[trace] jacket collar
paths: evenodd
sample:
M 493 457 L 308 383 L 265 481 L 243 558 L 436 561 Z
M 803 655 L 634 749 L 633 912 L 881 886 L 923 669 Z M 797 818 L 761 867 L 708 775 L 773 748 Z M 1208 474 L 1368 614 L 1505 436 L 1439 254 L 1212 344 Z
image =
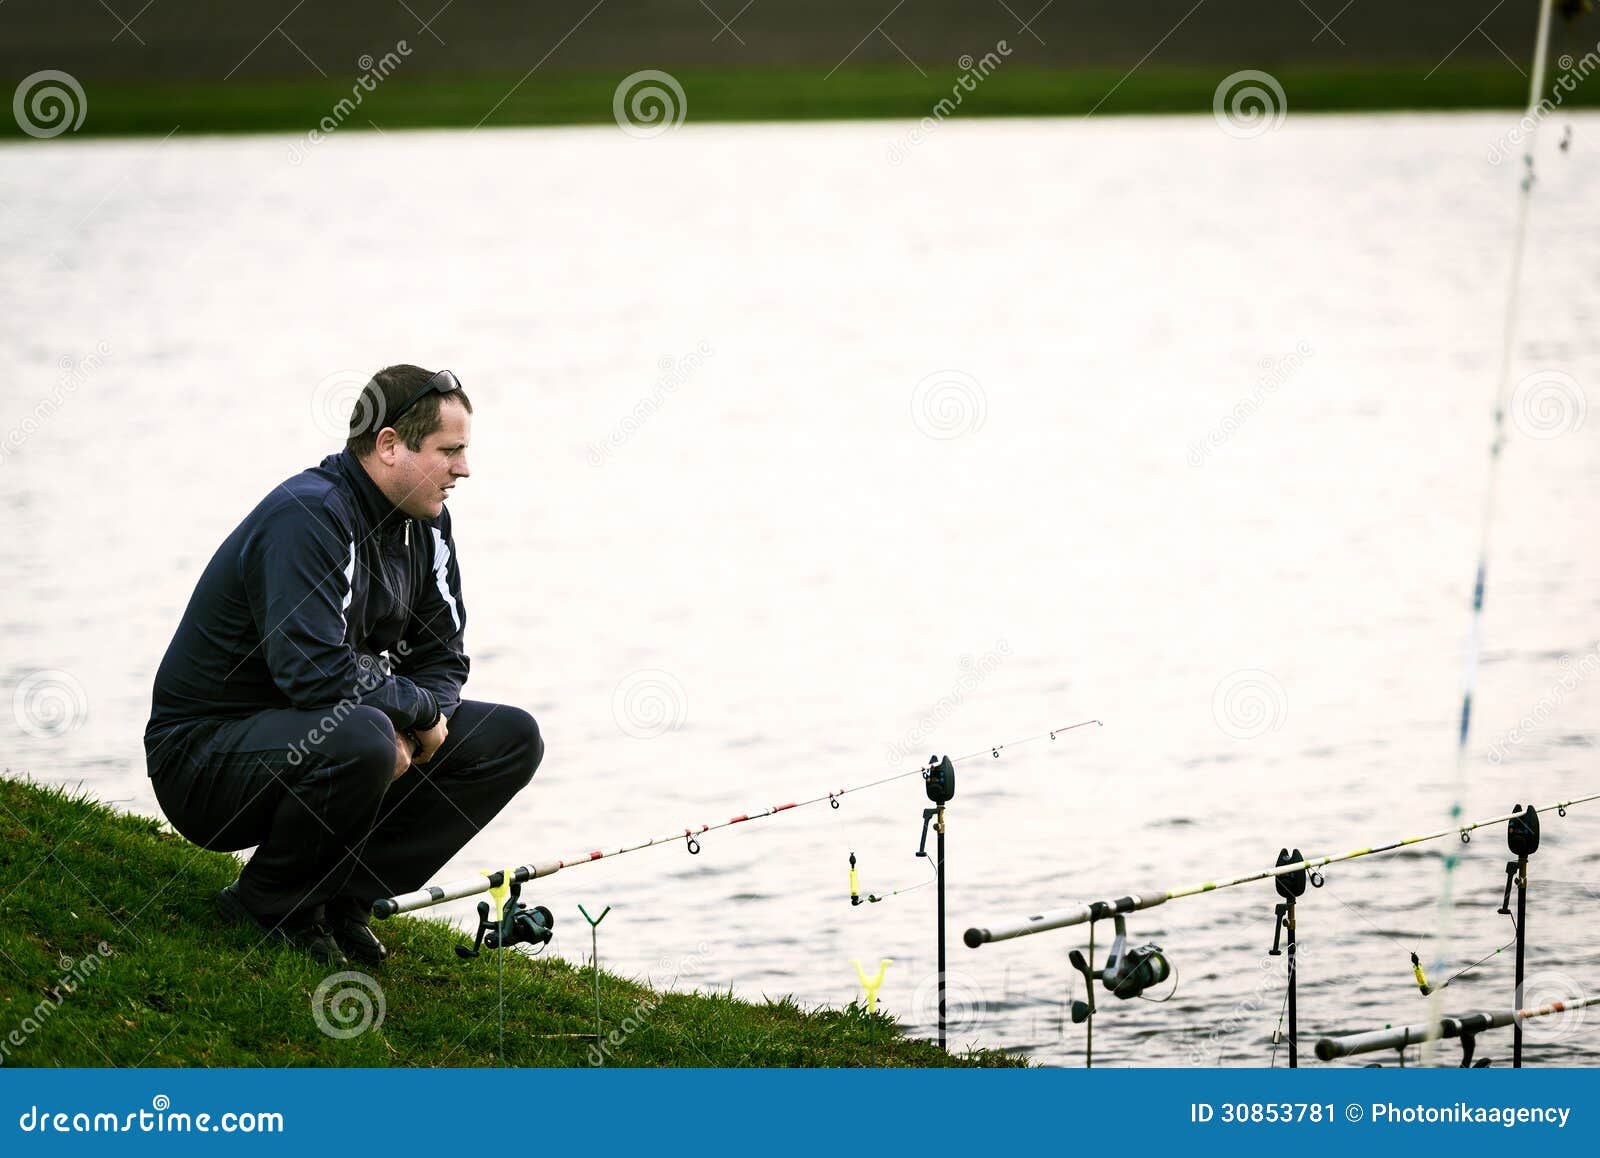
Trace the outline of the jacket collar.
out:
M 336 465 L 350 482 L 360 509 L 373 531 L 387 537 L 397 536 L 408 521 L 408 517 L 392 504 L 375 483 L 353 453 L 346 448 L 336 456 Z

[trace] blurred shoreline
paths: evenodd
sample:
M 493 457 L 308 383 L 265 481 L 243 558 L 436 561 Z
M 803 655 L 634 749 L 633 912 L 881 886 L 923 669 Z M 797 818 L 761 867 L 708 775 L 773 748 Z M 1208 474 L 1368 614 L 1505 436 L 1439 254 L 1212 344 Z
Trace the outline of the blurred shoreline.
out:
M 323 78 L 235 78 L 229 81 L 104 79 L 85 84 L 87 111 L 74 136 L 166 135 L 178 127 L 185 133 L 310 132 L 335 120 L 340 131 L 364 132 L 414 128 L 461 128 L 614 123 L 628 78 L 612 70 L 537 73 L 407 74 L 403 66 L 376 82 L 369 72 Z M 909 69 L 886 66 L 842 67 L 829 76 L 817 68 L 749 69 L 682 68 L 665 73 L 682 91 L 674 106 L 688 122 L 896 119 L 1211 113 L 1226 77 L 1223 68 L 1147 65 L 1131 73 L 1119 68 L 1047 68 L 1008 62 L 965 90 L 957 107 L 943 106 L 973 73 L 952 69 L 922 77 Z M 1523 109 L 1527 100 L 1526 80 L 1500 62 L 1447 65 L 1428 75 L 1424 64 L 1281 65 L 1270 73 L 1283 89 L 1288 113 Z M 1564 100 L 1564 108 L 1600 107 L 1600 86 L 1580 86 Z M 0 136 L 27 139 L 17 122 L 0 119 Z

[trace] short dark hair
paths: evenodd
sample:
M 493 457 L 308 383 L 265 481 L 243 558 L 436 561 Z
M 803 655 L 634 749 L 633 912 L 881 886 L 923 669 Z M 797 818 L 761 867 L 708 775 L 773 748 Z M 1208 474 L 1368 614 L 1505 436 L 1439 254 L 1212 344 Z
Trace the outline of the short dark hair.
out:
M 413 451 L 419 451 L 424 439 L 439 429 L 441 405 L 445 396 L 433 391 L 426 393 L 393 424 L 386 422 L 386 415 L 397 410 L 426 385 L 433 372 L 411 364 L 397 364 L 378 371 L 362 390 L 351 413 L 347 447 L 357 458 L 364 458 L 375 450 L 378 433 L 391 424 L 404 443 Z M 458 388 L 448 396 L 458 400 L 470 414 L 473 406 L 465 391 Z

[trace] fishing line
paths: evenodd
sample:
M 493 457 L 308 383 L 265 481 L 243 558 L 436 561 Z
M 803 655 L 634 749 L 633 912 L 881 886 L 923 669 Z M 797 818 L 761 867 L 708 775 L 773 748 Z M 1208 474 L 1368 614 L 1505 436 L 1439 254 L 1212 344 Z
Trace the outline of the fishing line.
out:
M 1449 986 L 1454 980 L 1488 961 L 1516 944 L 1517 939 L 1515 935 L 1504 945 L 1475 962 L 1461 969 L 1436 986 L 1427 981 L 1420 964 L 1420 948 L 1409 948 L 1393 934 L 1375 924 L 1365 913 L 1361 907 L 1347 901 L 1329 889 L 1327 894 L 1371 927 L 1373 931 L 1386 938 L 1408 955 L 1416 976 L 1417 983 L 1424 996 L 1428 996 Z M 1279 1028 L 1281 1032 L 1282 1018 L 1280 1014 Z
M 924 888 L 937 882 L 939 865 L 930 862 L 930 878 L 920 883 L 887 891 L 880 894 L 862 890 L 855 843 L 851 836 L 851 826 L 842 807 L 833 809 L 839 822 L 841 839 L 849 851 L 849 872 L 848 876 L 849 894 L 852 906 L 870 903 L 874 904 Z
M 1143 992 L 1139 992 L 1134 995 L 1138 998 L 1156 1004 L 1163 1004 L 1171 1000 L 1176 994 L 1179 983 L 1179 971 L 1174 964 L 1170 969 L 1172 984 L 1171 988 L 1163 995 L 1159 997 L 1151 997 Z
M 860 890 L 854 845 L 846 833 L 846 843 L 850 850 L 850 894 L 853 905 L 864 903 L 876 903 L 922 889 L 937 883 L 944 861 L 929 857 L 930 878 L 920 883 L 891 890 L 880 895 L 868 893 L 863 896 Z M 980 758 L 987 750 L 992 759 L 998 759 L 1007 748 L 1020 746 L 1047 737 L 1054 742 L 1059 733 L 1091 724 L 1103 726 L 1099 720 L 1089 720 L 1076 724 L 978 750 L 951 760 L 953 765 Z M 844 822 L 842 807 L 835 800 L 833 807 L 839 813 L 842 826 Z M 932 766 L 932 757 L 929 764 L 915 770 L 921 772 Z
M 1409 946 L 1399 940 L 1395 935 L 1380 927 L 1365 914 L 1362 908 L 1347 901 L 1326 887 L 1326 878 L 1324 875 L 1324 889 L 1330 897 L 1357 916 L 1371 927 L 1373 931 L 1389 940 L 1396 946 L 1409 955 L 1415 955 L 1418 950 L 1415 946 Z
M 1435 992 L 1443 990 L 1450 985 L 1453 981 L 1490 960 L 1518 942 L 1515 934 L 1512 939 L 1502 946 L 1494 950 L 1489 954 L 1475 962 L 1462 968 L 1434 988 Z
M 1283 998 L 1280 1007 L 1280 1013 L 1278 1021 L 1272 1036 L 1272 1051 L 1270 1061 L 1270 1068 L 1276 1068 L 1276 1059 L 1279 1048 L 1283 1040 L 1283 1025 L 1287 1010 L 1289 989 L 1285 976 L 1283 988 Z
M 694 825 L 613 849 L 598 849 L 566 859 L 538 862 L 454 881 L 375 901 L 372 913 L 381 919 L 482 893 L 509 880 L 518 884 L 555 873 L 568 868 L 657 846 L 682 842 L 692 855 L 702 851 L 698 836 L 732 826 L 825 802 L 839 810 L 841 797 L 914 776 L 923 777 L 940 765 L 931 763 L 860 784 L 833 790 L 802 800 L 772 806 L 717 822 Z M 1002 751 L 1048 738 L 1053 741 L 1066 732 L 1091 725 L 1102 726 L 1099 719 L 1088 719 L 1002 744 L 992 745 L 948 762 L 955 764 L 977 759 L 987 754 L 996 759 Z

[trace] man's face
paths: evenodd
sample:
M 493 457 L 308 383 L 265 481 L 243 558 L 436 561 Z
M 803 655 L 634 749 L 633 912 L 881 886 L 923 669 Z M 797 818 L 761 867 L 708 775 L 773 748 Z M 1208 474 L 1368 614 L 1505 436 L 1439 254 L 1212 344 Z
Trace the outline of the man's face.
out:
M 395 440 L 392 450 L 392 462 L 386 462 L 388 476 L 382 488 L 389 499 L 405 514 L 412 517 L 430 519 L 438 516 L 451 489 L 461 479 L 469 476 L 467 449 L 470 437 L 472 416 L 460 402 L 447 397 L 442 400 L 440 411 L 440 427 L 424 439 L 419 451 L 412 451 L 403 441 Z M 380 450 L 380 458 L 391 458 Z

